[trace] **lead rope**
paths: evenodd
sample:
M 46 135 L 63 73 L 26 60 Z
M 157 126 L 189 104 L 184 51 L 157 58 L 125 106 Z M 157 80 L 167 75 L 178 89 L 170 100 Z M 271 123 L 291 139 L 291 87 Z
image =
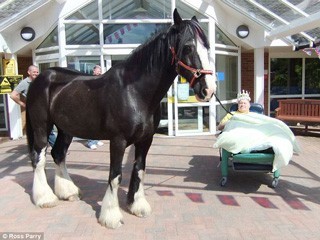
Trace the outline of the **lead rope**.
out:
M 232 115 L 235 115 L 233 114 L 228 110 L 227 110 L 221 102 L 219 98 L 218 98 L 216 94 L 214 94 L 215 97 L 218 102 L 223 109 L 228 113 Z

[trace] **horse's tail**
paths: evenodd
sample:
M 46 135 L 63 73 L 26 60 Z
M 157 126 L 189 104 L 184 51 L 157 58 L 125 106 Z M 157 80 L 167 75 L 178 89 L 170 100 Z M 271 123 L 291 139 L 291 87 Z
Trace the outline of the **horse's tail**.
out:
M 28 104 L 26 107 L 26 126 L 27 142 L 28 146 L 29 154 L 33 168 L 35 168 L 36 165 L 35 161 L 36 157 L 35 159 L 34 142 L 34 133 L 30 120 L 28 108 Z

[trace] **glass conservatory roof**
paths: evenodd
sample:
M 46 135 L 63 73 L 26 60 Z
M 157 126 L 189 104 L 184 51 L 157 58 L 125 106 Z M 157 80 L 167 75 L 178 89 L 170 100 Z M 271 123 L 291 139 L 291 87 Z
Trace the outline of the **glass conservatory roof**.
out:
M 234 10 L 253 21 L 263 26 L 267 30 L 269 39 L 284 39 L 294 44 L 302 44 L 319 41 L 320 37 L 320 0 L 221 0 L 219 2 L 222 7 Z M 18 21 L 25 15 L 29 14 L 43 4 L 51 0 L 0 0 L 0 31 L 14 22 Z M 170 13 L 171 0 L 154 1 L 148 0 L 142 0 L 143 4 L 148 7 L 147 15 L 159 18 L 167 18 Z M 108 8 L 114 2 L 118 4 L 122 2 L 136 2 L 131 0 L 121 0 L 117 1 L 103 1 L 104 8 Z M 161 6 L 162 11 L 159 11 L 159 2 Z M 116 9 L 122 9 L 118 6 L 115 6 Z M 79 16 L 72 16 L 78 19 Z M 165 5 L 165 11 L 162 10 Z
M 320 0 L 222 0 L 222 3 L 229 6 L 255 22 L 263 26 L 269 33 L 269 37 L 275 39 L 283 37 L 295 44 L 303 44 L 316 41 L 316 39 L 320 39 Z

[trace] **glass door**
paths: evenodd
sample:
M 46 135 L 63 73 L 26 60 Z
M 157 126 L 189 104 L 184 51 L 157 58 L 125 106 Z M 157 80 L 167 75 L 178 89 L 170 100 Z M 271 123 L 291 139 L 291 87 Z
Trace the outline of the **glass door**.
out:
M 209 109 L 211 102 L 198 102 L 195 97 L 193 90 L 189 87 L 189 83 L 185 82 L 187 81 L 181 77 L 177 77 L 174 82 L 173 87 L 174 116 L 174 130 L 176 136 L 189 135 L 210 134 L 209 113 Z
M 239 90 L 240 83 L 238 75 L 238 60 L 239 62 L 238 56 L 217 54 L 216 57 L 217 80 L 217 96 L 220 100 L 226 109 L 228 110 L 232 104 L 236 102 L 236 97 Z M 216 116 L 216 121 L 218 122 L 226 115 L 226 111 L 217 103 Z
M 59 62 L 57 61 L 55 62 L 47 62 L 39 63 L 39 72 L 42 72 L 47 69 L 51 67 L 55 67 L 59 66 Z
M 7 131 L 8 129 L 7 123 L 7 119 L 6 102 L 6 94 L 0 94 L 0 131 Z

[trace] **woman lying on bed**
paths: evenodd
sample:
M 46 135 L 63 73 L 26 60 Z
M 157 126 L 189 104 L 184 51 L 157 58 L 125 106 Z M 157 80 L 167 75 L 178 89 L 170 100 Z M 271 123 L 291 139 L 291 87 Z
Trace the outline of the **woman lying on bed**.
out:
M 280 120 L 256 113 L 245 110 L 244 111 L 246 104 L 242 104 L 242 111 L 239 106 L 239 110 L 230 114 L 229 119 L 226 115 L 226 121 L 223 119 L 219 125 L 223 130 L 213 147 L 222 148 L 234 154 L 241 153 L 248 153 L 254 151 L 259 151 L 271 148 L 275 155 L 273 167 L 273 171 L 274 171 L 288 164 L 294 152 L 299 153 L 299 148 L 294 135 L 288 126 Z M 238 94 L 238 104 L 244 99 L 248 105 L 247 107 L 250 107 L 250 98 L 247 92 Z

